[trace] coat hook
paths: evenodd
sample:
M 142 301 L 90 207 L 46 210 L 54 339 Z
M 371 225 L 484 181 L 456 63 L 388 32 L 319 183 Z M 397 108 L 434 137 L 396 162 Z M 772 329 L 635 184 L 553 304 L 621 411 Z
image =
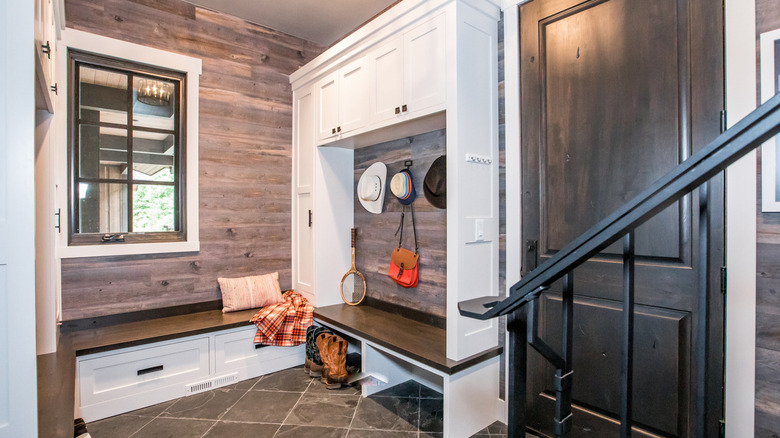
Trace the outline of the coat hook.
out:
M 413 165 L 413 161 L 411 160 L 405 160 L 404 162 L 404 166 L 407 168 L 411 167 Z

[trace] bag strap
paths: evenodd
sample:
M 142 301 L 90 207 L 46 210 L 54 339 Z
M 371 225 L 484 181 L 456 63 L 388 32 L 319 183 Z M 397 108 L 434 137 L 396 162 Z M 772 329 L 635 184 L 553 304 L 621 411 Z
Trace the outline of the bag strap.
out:
M 402 244 L 403 236 L 403 229 L 404 225 L 405 213 L 406 206 L 404 205 L 401 215 L 401 220 L 398 228 L 395 233 L 395 235 L 399 235 L 399 242 L 397 248 L 401 248 Z M 413 204 L 411 204 L 411 211 L 413 227 L 415 246 L 415 254 L 418 254 L 418 241 L 416 227 L 416 222 Z

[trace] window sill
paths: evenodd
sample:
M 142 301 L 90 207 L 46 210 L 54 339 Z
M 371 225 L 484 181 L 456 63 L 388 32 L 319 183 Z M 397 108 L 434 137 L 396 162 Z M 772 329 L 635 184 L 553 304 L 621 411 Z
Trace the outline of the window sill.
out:
M 199 241 L 187 241 L 185 242 L 136 243 L 127 243 L 71 246 L 60 247 L 58 251 L 58 257 L 62 259 L 68 258 L 89 257 L 121 256 L 126 255 L 159 254 L 193 252 L 198 252 L 200 249 Z

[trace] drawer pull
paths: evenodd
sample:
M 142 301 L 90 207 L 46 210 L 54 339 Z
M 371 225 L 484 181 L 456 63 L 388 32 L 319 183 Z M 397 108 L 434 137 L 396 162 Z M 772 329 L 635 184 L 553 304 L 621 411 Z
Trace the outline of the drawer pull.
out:
M 143 369 L 137 371 L 137 375 L 139 376 L 159 371 L 162 371 L 165 367 L 162 365 L 152 367 Z
M 266 347 L 268 345 L 260 344 L 255 344 L 254 349 L 255 347 L 255 350 Z

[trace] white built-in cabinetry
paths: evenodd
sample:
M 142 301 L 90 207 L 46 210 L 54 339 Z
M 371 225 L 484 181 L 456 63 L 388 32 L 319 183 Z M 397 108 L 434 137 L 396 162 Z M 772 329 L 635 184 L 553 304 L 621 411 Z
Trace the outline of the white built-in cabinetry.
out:
M 255 344 L 253 340 L 257 330 L 254 325 L 199 335 L 85 355 L 77 357 L 76 414 L 89 422 L 192 394 L 235 383 L 244 380 L 299 365 L 304 361 L 305 345 L 293 347 L 278 347 Z
M 497 320 L 480 321 L 459 316 L 457 302 L 486 295 L 498 295 L 498 96 L 497 27 L 500 7 L 496 0 L 404 0 L 332 47 L 290 76 L 293 92 L 293 287 L 304 292 L 317 307 L 342 303 L 339 288 L 341 276 L 350 268 L 350 230 L 354 222 L 354 149 L 446 127 L 447 171 L 447 358 L 460 360 L 498 345 Z M 481 363 L 480 370 L 464 370 L 455 380 L 465 387 L 478 389 L 469 400 L 446 400 L 455 387 L 445 388 L 445 436 L 455 437 L 467 433 L 474 424 L 456 419 L 459 402 L 498 404 L 498 360 Z
M 56 91 L 54 61 L 57 36 L 58 16 L 55 12 L 53 0 L 35 0 L 35 45 L 36 81 L 39 88 L 36 98 L 36 108 L 53 113 L 53 104 Z
M 317 107 L 317 141 L 322 142 L 334 138 L 338 138 L 363 127 L 368 123 L 368 72 L 367 61 L 366 57 L 361 57 L 327 76 L 318 82 L 315 88 L 316 92 L 315 100 Z

